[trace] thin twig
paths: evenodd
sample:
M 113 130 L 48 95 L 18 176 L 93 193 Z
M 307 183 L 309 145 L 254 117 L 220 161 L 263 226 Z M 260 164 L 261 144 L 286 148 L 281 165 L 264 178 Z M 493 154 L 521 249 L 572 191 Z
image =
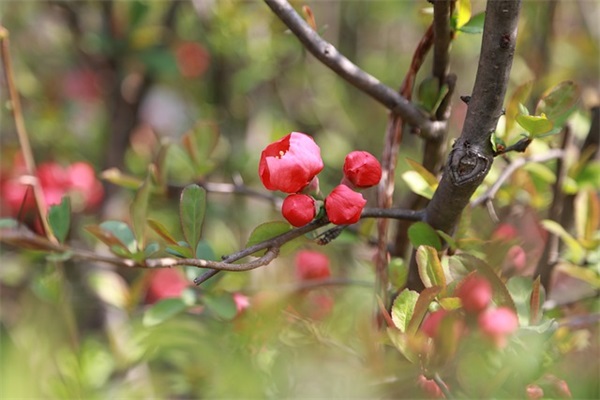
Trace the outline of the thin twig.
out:
M 5 78 L 11 104 L 11 107 L 19 142 L 27 173 L 32 177 L 36 177 L 36 166 L 25 125 L 21 107 L 20 100 L 15 84 L 10 52 L 9 32 L 2 26 L 0 26 L 0 36 L 2 61 L 4 70 Z M 43 192 L 37 177 L 31 184 L 39 217 L 46 236 L 50 241 L 57 242 L 54 236 L 47 220 L 47 208 Z
M 312 28 L 294 9 L 286 0 L 265 0 L 265 2 L 277 16 L 296 36 L 302 42 L 306 49 L 324 64 L 347 81 L 384 105 L 395 114 L 399 115 L 407 122 L 428 134 L 433 134 L 445 125 L 430 120 L 412 103 L 393 89 L 385 85 L 373 76 L 362 70 L 344 56 L 330 43 L 321 38 Z
M 434 373 L 433 379 L 436 384 L 440 389 L 444 395 L 445 399 L 452 399 L 454 398 L 452 394 L 449 390 L 449 389 L 438 373 Z
M 493 185 L 488 188 L 486 192 L 471 202 L 471 207 L 475 207 L 493 199 L 498 191 L 507 179 L 516 171 L 527 163 L 540 163 L 555 159 L 564 157 L 564 151 L 561 149 L 553 149 L 544 154 L 527 157 L 518 158 L 511 162 L 502 173 Z

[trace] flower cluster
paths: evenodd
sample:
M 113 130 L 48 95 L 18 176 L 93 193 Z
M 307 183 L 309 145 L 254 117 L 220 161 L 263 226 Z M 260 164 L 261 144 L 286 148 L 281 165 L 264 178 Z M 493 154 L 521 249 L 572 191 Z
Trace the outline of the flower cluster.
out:
M 330 222 L 339 225 L 355 224 L 359 219 L 367 200 L 353 188 L 367 188 L 378 184 L 382 174 L 381 165 L 373 155 L 363 151 L 354 151 L 347 155 L 343 166 L 344 178 L 341 184 L 334 188 L 322 203 L 309 193 L 319 193 L 317 175 L 321 172 L 324 166 L 320 153 L 320 148 L 310 136 L 297 132 L 293 132 L 277 141 L 270 144 L 262 151 L 259 167 L 259 176 L 264 186 L 270 190 L 278 190 L 289 194 L 282 204 L 282 214 L 290 224 L 297 227 L 304 226 L 314 219 L 323 203 Z
M 91 210 L 100 204 L 104 194 L 102 185 L 95 175 L 95 171 L 90 164 L 83 162 L 77 162 L 65 167 L 53 162 L 48 162 L 39 165 L 36 172 L 43 193 L 46 206 L 59 204 L 63 196 L 67 195 L 71 197 L 72 208 L 76 211 Z M 8 174 L 2 174 L 1 188 L 3 209 L 7 210 L 10 215 L 16 216 L 20 210 L 27 211 L 36 207 L 32 194 L 28 194 L 29 186 L 24 182 L 25 168 L 22 161 L 17 159 Z

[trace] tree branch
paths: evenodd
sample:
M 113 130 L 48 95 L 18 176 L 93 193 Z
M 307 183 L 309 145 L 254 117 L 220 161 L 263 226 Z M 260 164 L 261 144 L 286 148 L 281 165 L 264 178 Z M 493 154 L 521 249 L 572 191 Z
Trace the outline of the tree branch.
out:
M 407 122 L 428 134 L 435 134 L 444 124 L 433 122 L 408 100 L 397 92 L 361 69 L 345 57 L 331 44 L 320 37 L 318 33 L 313 30 L 286 0 L 265 0 L 265 2 L 279 18 L 296 36 L 308 51 L 324 64 L 347 81 L 390 109 L 393 113 L 399 115 Z
M 439 229 L 447 233 L 452 233 L 464 208 L 469 204 L 470 198 L 487 174 L 493 161 L 494 153 L 490 142 L 490 138 L 502 113 L 502 106 L 508 83 L 516 42 L 518 19 L 521 0 L 487 0 L 486 11 L 481 51 L 477 73 L 473 90 L 461 136 L 455 143 L 449 155 L 441 181 L 431 201 L 426 208 L 425 221 L 435 229 Z M 419 290 L 423 288 L 413 256 L 411 263 L 408 280 L 408 288 Z

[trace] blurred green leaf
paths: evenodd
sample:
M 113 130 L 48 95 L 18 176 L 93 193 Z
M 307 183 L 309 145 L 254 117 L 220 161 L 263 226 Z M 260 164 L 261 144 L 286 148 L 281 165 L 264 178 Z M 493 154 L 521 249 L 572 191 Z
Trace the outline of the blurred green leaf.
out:
M 455 7 L 455 16 L 454 29 L 456 30 L 461 28 L 467 23 L 468 23 L 471 18 L 471 5 L 470 0 L 457 0 Z
M 444 289 L 446 286 L 446 281 L 443 269 L 436 249 L 432 247 L 424 245 L 420 245 L 417 249 L 416 254 L 416 259 L 420 277 L 424 284 L 428 288 L 438 286 Z
M 184 134 L 182 141 L 183 148 L 188 154 L 194 165 L 197 176 L 203 176 L 214 168 L 214 163 L 210 158 L 219 141 L 219 132 L 217 128 L 214 124 L 208 123 L 201 121 L 195 125 L 193 129 Z
M 19 226 L 19 221 L 15 219 L 11 218 L 0 218 L 0 229 L 10 229 L 15 228 Z
M 137 243 L 134 235 L 132 231 L 129 226 L 125 223 L 121 221 L 104 221 L 99 226 L 101 229 L 117 238 L 119 243 L 125 247 L 129 252 L 134 253 L 137 251 Z
M 544 220 L 540 222 L 544 228 L 549 232 L 554 234 L 560 237 L 563 242 L 568 248 L 570 252 L 570 257 L 572 261 L 576 264 L 582 262 L 585 255 L 585 251 L 581 244 L 566 231 L 563 226 L 556 222 L 551 220 Z
M 428 199 L 432 198 L 436 188 L 432 188 L 428 183 L 426 179 L 416 171 L 407 171 L 402 174 L 402 179 L 406 182 L 409 187 L 414 193 L 419 195 Z
M 421 164 L 407 157 L 405 160 L 409 164 L 411 168 L 415 171 L 426 181 L 429 186 L 433 189 L 437 188 L 438 183 L 438 179 L 428 170 Z
M 64 243 L 69 232 L 71 219 L 71 208 L 69 196 L 63 196 L 60 204 L 51 206 L 48 212 L 48 221 L 54 235 L 60 243 Z
M 411 334 L 415 334 L 422 322 L 428 310 L 431 303 L 442 290 L 442 287 L 438 286 L 434 286 L 432 287 L 427 287 L 420 293 L 414 308 L 412 316 L 407 326 L 406 333 Z
M 178 243 L 176 239 L 175 239 L 164 225 L 158 221 L 153 219 L 148 219 L 147 222 L 151 229 L 152 229 L 160 236 L 169 243 L 177 245 Z
M 468 22 L 462 26 L 458 28 L 458 31 L 463 32 L 469 34 L 481 34 L 483 31 L 484 22 L 485 18 L 485 11 L 477 14 L 470 18 Z
M 201 235 L 202 226 L 204 219 L 206 208 L 206 191 L 195 183 L 186 187 L 182 192 L 180 200 L 180 219 L 183 232 L 186 239 L 191 248 L 195 251 L 197 245 L 200 239 Z
M 412 245 L 416 248 L 422 245 L 430 246 L 434 248 L 439 251 L 443 250 L 442 249 L 442 243 L 440 238 L 435 229 L 425 222 L 419 221 L 411 225 L 408 230 L 408 236 Z
M 540 99 L 536 108 L 536 114 L 545 114 L 549 120 L 553 121 L 557 126 L 562 126 L 566 120 L 575 109 L 575 107 L 579 99 L 579 88 L 573 81 L 564 81 L 549 89 Z
M 439 90 L 439 80 L 435 77 L 427 77 L 420 83 L 417 90 L 417 94 L 420 106 L 427 111 L 431 112 L 435 110 L 435 104 L 437 103 Z
M 600 200 L 598 194 L 593 190 L 585 190 L 577 194 L 575 198 L 575 225 L 577 236 L 583 247 L 589 250 L 593 250 L 594 236 L 600 227 Z
M 135 29 L 141 22 L 147 14 L 149 10 L 149 6 L 147 2 L 142 1 L 138 0 L 135 0 L 129 3 L 129 20 L 128 29 Z
M 88 284 L 100 299 L 106 303 L 121 309 L 126 309 L 129 301 L 129 290 L 127 284 L 123 278 L 114 271 L 106 270 L 93 270 L 87 277 Z
M 285 222 L 279 221 L 273 221 L 264 223 L 256 227 L 251 234 L 246 244 L 246 247 L 250 247 L 268 240 L 285 233 L 291 230 L 292 226 Z M 260 257 L 266 253 L 266 249 L 263 249 L 252 254 Z M 288 242 L 286 245 L 290 243 Z
M 213 249 L 209 243 L 204 240 L 200 240 L 197 245 L 195 253 L 196 257 L 201 259 L 208 260 L 216 260 L 216 256 Z
M 521 105 L 526 102 L 530 95 L 533 85 L 533 81 L 529 81 L 518 86 L 513 92 L 506 107 L 505 116 L 506 122 L 504 135 L 502 137 L 505 141 L 509 139 L 509 133 L 512 131 L 517 115 L 522 114 L 529 115 L 529 112 Z
M 578 279 L 587 283 L 597 289 L 600 289 L 600 274 L 592 269 L 573 264 L 561 263 L 557 269 L 566 274 L 570 276 Z
M 160 324 L 182 312 L 188 307 L 182 298 L 168 298 L 159 301 L 146 310 L 144 313 L 142 321 L 143 325 L 147 327 L 151 327 Z
M 403 333 L 407 331 L 408 325 L 413 315 L 415 306 L 418 299 L 419 295 L 416 291 L 405 289 L 397 296 L 393 303 L 391 313 L 393 322 L 399 330 Z
M 177 257 L 184 258 L 193 258 L 194 256 L 191 248 L 184 242 L 180 242 L 176 245 L 171 245 L 166 247 L 165 251 L 168 253 Z
M 408 267 L 402 258 L 392 258 L 389 264 L 389 276 L 390 282 L 394 287 L 399 289 L 404 287 L 406 283 L 408 275 Z
M 145 182 L 138 178 L 128 175 L 122 173 L 119 169 L 115 168 L 111 168 L 106 170 L 101 173 L 100 177 L 104 180 L 118 186 L 129 189 L 137 189 Z
M 533 290 L 533 281 L 528 277 L 515 276 L 510 278 L 506 284 L 506 286 L 515 304 L 520 326 L 524 326 L 528 325 L 531 317 L 530 308 L 530 301 Z
M 230 293 L 222 293 L 217 295 L 211 295 L 207 294 L 202 297 L 202 303 L 206 306 L 209 311 L 220 319 L 226 320 L 230 320 L 234 318 L 237 313 L 237 309 L 235 301 Z
M 130 206 L 130 212 L 133 228 L 134 235 L 137 241 L 138 250 L 143 250 L 145 246 L 145 235 L 146 219 L 148 211 L 148 206 L 151 188 L 148 177 L 138 189 Z

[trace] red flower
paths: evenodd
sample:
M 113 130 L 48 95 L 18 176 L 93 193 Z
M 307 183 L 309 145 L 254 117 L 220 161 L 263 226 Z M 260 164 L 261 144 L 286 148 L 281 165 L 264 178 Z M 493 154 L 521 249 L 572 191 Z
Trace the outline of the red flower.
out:
M 471 274 L 464 279 L 463 281 L 458 287 L 456 294 L 461 300 L 464 310 L 471 313 L 478 313 L 484 310 L 489 304 L 492 298 L 492 288 L 490 283 L 484 278 L 476 274 Z
M 331 274 L 328 257 L 325 254 L 318 252 L 306 250 L 302 250 L 297 253 L 295 259 L 296 274 L 300 280 L 323 279 L 328 278 Z
M 382 169 L 378 160 L 371 154 L 365 151 L 353 151 L 346 156 L 343 169 L 345 177 L 357 187 L 361 188 L 365 188 L 373 186 L 379 183 L 382 175 Z
M 302 133 L 293 132 L 283 138 L 267 146 L 262 152 L 259 167 L 259 174 L 262 182 L 265 187 L 270 190 L 279 190 L 286 193 L 295 193 L 299 192 L 307 186 L 311 181 L 324 167 L 320 154 L 320 149 L 312 138 Z
M 445 398 L 444 394 L 438 385 L 435 381 L 431 379 L 427 379 L 424 375 L 420 375 L 417 379 L 417 385 L 428 395 L 432 398 Z
M 360 193 L 356 192 L 345 185 L 339 185 L 325 198 L 325 209 L 330 222 L 339 225 L 353 224 L 359 221 L 363 209 L 367 201 L 364 198 Z
M 314 199 L 308 195 L 302 194 L 292 194 L 285 198 L 282 207 L 282 214 L 290 224 L 296 227 L 300 227 L 305 225 L 312 221 L 316 215 Z
M 437 310 L 427 315 L 423 322 L 421 326 L 421 331 L 427 336 L 431 338 L 435 338 L 438 334 L 440 326 L 442 319 L 449 313 L 445 310 Z
M 544 396 L 544 391 L 539 385 L 531 384 L 526 387 L 526 393 L 527 399 L 534 400 L 542 399 Z
M 175 53 L 177 64 L 182 75 L 187 78 L 196 78 L 204 74 L 208 68 L 210 63 L 210 53 L 201 45 L 194 42 L 184 42 L 177 46 Z
M 506 344 L 506 336 L 514 332 L 518 327 L 518 319 L 515 313 L 511 309 L 504 307 L 500 307 L 500 308 L 489 310 L 481 314 L 478 319 L 479 328 L 483 334 L 491 338 L 498 347 L 504 347 Z
M 191 286 L 190 282 L 176 269 L 164 268 L 166 269 L 158 269 L 151 272 L 148 288 L 145 301 L 148 304 L 152 304 L 160 300 L 167 298 L 175 298 L 180 297 L 182 293 L 187 287 Z

